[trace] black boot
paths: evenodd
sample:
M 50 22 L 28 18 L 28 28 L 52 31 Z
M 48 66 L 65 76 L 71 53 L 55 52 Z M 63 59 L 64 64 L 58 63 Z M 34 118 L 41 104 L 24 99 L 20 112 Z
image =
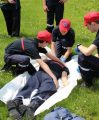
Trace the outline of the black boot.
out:
M 17 109 L 16 103 L 12 100 L 7 102 L 7 106 L 9 114 L 10 117 L 15 120 L 22 120 L 22 116 L 21 115 Z
M 28 71 L 29 74 L 32 75 L 36 72 L 36 70 L 30 62 L 29 65 L 26 67 L 21 67 L 18 65 L 16 65 L 16 68 L 12 69 L 12 72 L 14 76 L 17 76 L 24 73 L 24 72 Z
M 36 70 L 32 64 L 30 62 L 29 65 L 27 68 L 28 73 L 31 75 L 35 74 Z
M 39 106 L 39 104 L 35 101 L 31 102 L 30 104 L 27 108 L 26 115 L 26 119 L 29 120 L 35 120 L 35 118 L 34 113 Z
M 16 105 L 18 112 L 21 114 L 22 118 L 25 113 L 27 108 L 28 107 L 24 105 L 22 99 L 20 97 L 19 99 L 15 99 L 14 102 Z
M 18 110 L 22 117 L 23 117 L 27 109 L 27 106 L 26 106 L 22 104 L 20 106 L 19 104 Z
M 47 26 L 46 29 L 48 32 L 52 33 L 52 32 L 54 28 L 54 26 L 51 27 Z
M 27 120 L 35 120 L 36 118 L 34 115 L 34 114 L 36 110 L 44 101 L 38 98 L 34 99 L 33 99 L 28 107 L 26 112 L 26 116 Z
M 17 76 L 24 73 L 26 70 L 26 68 L 22 68 L 17 65 L 15 66 L 17 67 L 13 67 L 11 71 L 14 76 Z
M 0 71 L 8 71 L 6 72 L 10 71 L 11 67 L 11 64 L 5 63 L 3 67 L 2 67 Z

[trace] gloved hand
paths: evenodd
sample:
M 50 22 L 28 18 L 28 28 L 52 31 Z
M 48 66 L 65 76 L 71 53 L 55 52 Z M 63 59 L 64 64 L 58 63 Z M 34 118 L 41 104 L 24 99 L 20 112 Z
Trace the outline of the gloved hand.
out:
M 78 54 L 78 55 L 82 53 L 80 51 L 78 47 L 79 46 L 82 44 L 77 44 L 77 47 L 75 49 L 76 54 Z
M 64 62 L 66 61 L 66 58 L 63 56 L 61 56 L 60 59 L 63 63 Z

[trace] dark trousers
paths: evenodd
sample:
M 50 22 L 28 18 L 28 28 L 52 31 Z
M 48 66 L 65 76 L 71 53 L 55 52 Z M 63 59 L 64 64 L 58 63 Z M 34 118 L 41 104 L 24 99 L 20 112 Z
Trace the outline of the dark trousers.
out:
M 22 65 L 25 66 L 29 65 L 30 61 L 30 58 L 28 56 L 24 55 L 17 55 L 19 54 L 15 55 L 10 55 L 6 54 L 4 57 L 4 59 L 5 63 L 13 65 L 18 65 L 19 63 L 22 67 Z
M 4 58 L 5 62 L 6 63 L 2 69 L 4 69 L 6 71 L 12 71 L 12 73 L 15 77 L 16 76 L 25 72 L 26 71 L 28 71 L 29 74 L 32 75 L 36 72 L 36 70 L 34 66 L 30 63 L 30 58 L 28 56 L 24 55 L 8 55 L 6 54 Z
M 80 55 L 79 55 L 78 59 L 78 63 L 80 67 L 80 71 L 82 76 L 82 79 L 84 79 L 86 83 L 87 84 L 91 85 L 94 77 L 99 77 L 99 58 L 96 57 L 91 55 L 90 56 L 86 56 L 82 54 Z
M 56 25 L 59 25 L 60 20 L 63 18 L 64 8 L 64 4 L 58 3 L 56 4 L 51 5 L 47 4 L 49 11 L 47 13 L 47 28 L 46 28 L 49 32 L 53 32 L 52 31 L 54 27 L 54 18 L 55 16 Z
M 7 28 L 7 31 L 10 36 L 19 36 L 20 32 L 20 8 L 18 9 L 7 9 L 1 8 L 2 11 L 4 16 Z
M 56 54 L 59 59 L 63 54 L 66 54 L 64 53 L 68 50 L 63 48 L 62 49 L 62 44 L 61 39 L 60 41 L 56 41 L 56 52 L 57 50 Z
M 57 53 L 56 51 L 56 55 L 59 59 L 62 55 L 64 55 L 67 50 L 67 49 L 62 47 L 62 44 L 61 39 L 60 41 L 56 41 L 56 49 Z M 71 59 L 72 55 L 72 53 L 67 59 L 66 61 L 69 61 Z
M 26 84 L 23 88 L 17 95 L 15 99 L 22 98 L 22 97 L 25 98 L 29 98 L 30 97 L 32 92 L 36 89 L 38 89 L 38 91 L 34 97 L 38 96 L 42 98 L 42 99 L 46 99 L 50 97 L 52 94 L 56 92 L 56 88 L 52 79 L 48 74 L 42 71 L 37 71 L 34 75 L 29 78 Z

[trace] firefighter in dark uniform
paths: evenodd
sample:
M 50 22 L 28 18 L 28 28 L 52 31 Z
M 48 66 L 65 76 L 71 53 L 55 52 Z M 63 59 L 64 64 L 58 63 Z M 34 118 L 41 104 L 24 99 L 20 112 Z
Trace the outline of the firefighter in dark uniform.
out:
M 62 19 L 59 24 L 59 26 L 54 29 L 52 33 L 52 38 L 51 49 L 53 54 L 59 58 L 60 58 L 61 61 L 65 62 L 70 59 L 72 51 L 72 46 L 74 45 L 75 39 L 75 33 L 73 29 L 69 27 L 71 26 L 71 24 L 69 20 L 67 19 Z
M 52 31 L 54 27 L 54 18 L 55 16 L 56 24 L 57 25 L 59 25 L 60 20 L 63 18 L 64 8 L 64 2 L 68 0 L 42 0 L 43 2 L 43 8 L 46 13 L 47 11 L 47 28 L 46 28 L 49 32 L 53 32 Z
M 30 58 L 35 59 L 44 70 L 45 71 L 52 77 L 55 83 L 55 84 L 57 88 L 57 80 L 55 76 L 51 71 L 48 66 L 41 58 L 39 54 L 40 52 L 46 54 L 47 57 L 53 60 L 60 62 L 61 64 L 65 64 L 61 62 L 58 58 L 53 56 L 52 54 L 47 52 L 47 50 L 43 47 L 45 47 L 50 43 L 52 38 L 50 33 L 47 31 L 41 31 L 39 32 L 38 33 L 37 38 L 33 39 L 35 40 L 24 39 L 26 38 L 19 40 L 17 40 L 12 43 L 6 47 L 5 52 L 5 57 L 4 57 L 6 65 L 4 66 L 6 69 L 6 66 L 10 67 L 11 65 L 15 65 L 19 68 L 21 69 L 25 68 L 24 69 L 28 67 L 30 63 Z
M 85 82 L 85 85 L 89 87 L 91 87 L 93 84 L 93 78 L 95 77 L 99 77 L 99 12 L 90 12 L 84 16 L 84 24 L 88 29 L 89 30 L 93 33 L 95 32 L 97 33 L 96 36 L 95 40 L 92 43 L 89 47 L 86 47 L 80 44 L 77 45 L 78 50 L 81 52 L 81 53 L 78 58 L 78 61 L 80 70 L 82 77 L 82 78 Z M 91 54 L 95 51 L 97 50 L 97 56 L 96 54 L 95 56 Z
M 8 0 L 8 3 L 7 3 L 3 5 L 2 5 L 1 9 L 4 16 L 7 28 L 8 35 L 12 36 L 10 37 L 15 37 L 19 36 L 20 32 L 20 7 L 21 9 L 20 4 L 20 0 Z
M 57 91 L 57 90 L 53 81 L 51 77 L 41 68 L 40 67 L 39 71 L 38 71 L 32 76 L 28 79 L 26 84 L 23 88 L 17 95 L 14 100 L 8 101 L 7 104 L 8 109 L 9 113 L 9 115 L 13 117 L 15 119 L 21 120 L 23 115 L 24 115 L 25 111 L 26 113 L 26 117 L 27 115 L 28 120 L 33 120 L 34 116 L 34 113 L 39 106 L 47 99 L 53 94 Z M 64 87 L 68 84 L 67 77 L 69 73 L 69 72 L 68 68 L 59 63 L 55 61 L 49 60 L 45 61 L 46 63 L 52 71 L 57 78 L 57 79 L 61 78 L 62 80 L 63 85 Z M 32 98 L 31 96 L 31 100 L 29 106 L 28 105 L 26 109 L 26 107 L 27 106 L 23 105 L 22 99 L 25 98 L 30 98 L 31 95 L 33 91 L 37 91 L 35 95 Z

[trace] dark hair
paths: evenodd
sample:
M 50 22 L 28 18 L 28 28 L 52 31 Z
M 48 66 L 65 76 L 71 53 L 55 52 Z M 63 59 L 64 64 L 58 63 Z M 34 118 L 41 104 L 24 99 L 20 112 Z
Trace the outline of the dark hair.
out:
M 99 20 L 94 21 L 98 24 L 99 24 Z
M 40 43 L 43 43 L 45 41 L 41 40 L 38 39 L 39 44 Z
M 95 20 L 97 21 L 92 21 L 94 22 L 98 24 L 99 24 L 99 20 Z M 89 22 L 91 23 L 88 23 L 90 26 L 92 22 Z
M 49 43 L 49 42 L 41 40 L 38 40 L 39 43 L 45 43 L 43 42 Z

